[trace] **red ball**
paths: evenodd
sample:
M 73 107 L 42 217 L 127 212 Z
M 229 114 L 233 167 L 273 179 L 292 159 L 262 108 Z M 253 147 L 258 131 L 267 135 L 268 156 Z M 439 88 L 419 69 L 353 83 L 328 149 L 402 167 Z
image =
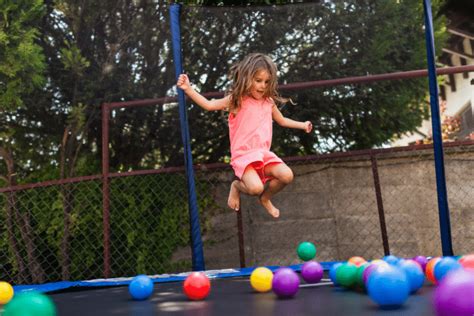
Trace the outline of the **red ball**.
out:
M 208 278 L 204 273 L 200 272 L 193 272 L 188 276 L 184 282 L 183 287 L 184 292 L 189 299 L 194 300 L 201 300 L 208 296 L 210 289 L 210 282 Z

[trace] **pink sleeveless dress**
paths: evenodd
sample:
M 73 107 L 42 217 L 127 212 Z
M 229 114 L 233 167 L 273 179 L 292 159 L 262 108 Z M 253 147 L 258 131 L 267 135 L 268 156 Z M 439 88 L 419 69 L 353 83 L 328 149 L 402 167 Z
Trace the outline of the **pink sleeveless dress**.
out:
M 284 162 L 272 152 L 270 150 L 272 139 L 272 111 L 273 103 L 269 100 L 259 100 L 249 97 L 244 97 L 242 101 L 241 108 L 237 114 L 230 113 L 228 119 L 231 150 L 231 165 L 236 175 L 240 180 L 247 166 L 252 165 L 259 175 L 263 183 L 271 179 L 265 176 L 264 171 L 264 167 L 269 164 Z

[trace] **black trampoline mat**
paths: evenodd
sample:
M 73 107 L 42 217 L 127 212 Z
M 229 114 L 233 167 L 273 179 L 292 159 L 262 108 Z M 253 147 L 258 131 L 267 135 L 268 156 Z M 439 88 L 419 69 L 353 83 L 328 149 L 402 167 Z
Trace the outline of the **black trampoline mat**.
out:
M 308 285 L 303 282 L 294 298 L 288 299 L 279 299 L 273 292 L 263 293 L 257 293 L 251 287 L 248 278 L 231 278 L 227 279 L 215 279 L 211 281 L 211 293 L 204 301 L 189 301 L 182 292 L 182 282 L 162 283 L 155 283 L 153 295 L 146 301 L 135 301 L 131 299 L 126 286 L 94 289 L 85 289 L 49 294 L 56 304 L 59 315 L 79 316 L 104 315 L 124 315 L 143 316 L 169 314 L 174 315 L 191 315 L 195 316 L 208 315 L 335 315 L 410 315 L 417 316 L 434 314 L 431 304 L 433 286 L 427 284 L 415 294 L 411 296 L 401 308 L 388 310 L 381 309 L 373 303 L 367 295 L 361 292 L 351 291 L 338 288 L 327 282 L 323 282 L 315 285 Z

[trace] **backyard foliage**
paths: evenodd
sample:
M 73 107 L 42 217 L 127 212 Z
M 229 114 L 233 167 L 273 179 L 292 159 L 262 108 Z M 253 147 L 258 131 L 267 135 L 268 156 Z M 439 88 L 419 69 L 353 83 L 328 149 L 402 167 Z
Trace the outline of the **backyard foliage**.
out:
M 102 145 L 101 104 L 108 102 L 172 97 L 176 94 L 169 20 L 169 4 L 165 1 L 146 1 L 0 0 L 0 174 L 3 186 L 88 175 L 100 174 Z M 188 1 L 181 14 L 184 69 L 202 92 L 225 91 L 229 85 L 226 74 L 232 64 L 247 54 L 256 51 L 272 55 L 280 70 L 280 83 L 312 81 L 426 68 L 422 1 L 365 0 L 313 1 L 270 1 L 264 0 L 245 5 L 244 1 Z M 43 282 L 49 279 L 99 278 L 102 267 L 102 199 L 100 183 L 91 181 L 79 184 L 67 184 L 35 190 L 4 192 L 1 196 L 0 263 L 3 268 L 29 282 Z M 395 136 L 414 130 L 429 113 L 425 99 L 428 84 L 423 79 L 394 81 L 363 85 L 345 85 L 307 90 L 281 91 L 297 104 L 281 105 L 284 115 L 299 120 L 311 120 L 316 130 L 311 134 L 275 127 L 273 150 L 283 156 L 311 154 L 372 148 L 384 145 Z M 186 245 L 189 239 L 185 180 L 153 177 L 154 185 L 141 185 L 139 177 L 111 180 L 111 221 L 112 255 L 117 259 L 111 272 L 123 275 L 152 271 L 159 272 L 188 267 L 189 263 L 170 260 L 175 250 Z M 110 170 L 114 172 L 184 165 L 177 105 L 173 102 L 163 105 L 113 110 L 110 117 L 110 145 Z M 188 103 L 190 130 L 194 163 L 226 162 L 230 156 L 225 113 L 205 113 L 198 107 Z M 444 41 L 444 18 L 436 18 L 435 29 L 438 46 Z M 201 205 L 211 206 L 213 198 L 200 198 Z M 434 0 L 433 5 L 435 13 L 441 7 L 442 1 Z M 40 258 L 48 258 L 51 268 L 46 268 Z M 206 185 L 198 184 L 198 189 L 207 194 Z

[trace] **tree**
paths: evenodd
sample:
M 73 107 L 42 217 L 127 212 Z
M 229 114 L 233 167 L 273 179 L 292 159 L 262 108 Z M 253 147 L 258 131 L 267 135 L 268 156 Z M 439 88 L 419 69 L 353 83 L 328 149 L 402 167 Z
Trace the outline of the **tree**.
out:
M 281 70 L 281 83 L 326 79 L 425 68 L 425 53 L 421 1 L 340 0 L 336 1 L 306 2 L 294 5 L 214 7 L 183 6 L 182 35 L 185 70 L 202 91 L 223 91 L 229 86 L 225 76 L 231 64 L 250 52 L 260 51 L 272 55 Z M 73 107 L 82 103 L 87 129 L 78 155 L 81 168 L 76 168 L 77 175 L 100 171 L 101 135 L 100 105 L 105 102 L 172 96 L 175 76 L 172 63 L 167 4 L 163 1 L 82 1 L 46 1 L 47 14 L 42 22 L 41 44 L 48 59 L 48 85 L 41 95 L 30 95 L 40 101 L 28 106 L 28 110 L 21 113 L 27 125 L 16 127 L 26 136 L 17 142 L 36 144 L 29 158 L 32 163 L 25 172 L 47 165 L 59 166 L 62 135 Z M 406 80 L 367 85 L 350 85 L 302 91 L 283 91 L 298 104 L 283 106 L 284 114 L 297 119 L 312 119 L 317 131 L 310 135 L 276 128 L 273 149 L 283 156 L 365 148 L 382 145 L 393 136 L 412 130 L 429 111 L 422 101 L 427 87 L 422 81 Z M 183 164 L 177 109 L 173 104 L 114 110 L 111 117 L 111 170 L 121 170 Z M 229 156 L 226 117 L 219 113 L 206 113 L 190 103 L 189 117 L 193 154 L 196 162 L 225 161 Z M 74 47 L 89 65 L 78 78 L 74 73 L 74 69 L 65 65 L 62 51 Z M 443 38 L 439 34 L 444 21 L 440 19 L 436 22 L 437 38 Z M 433 0 L 435 13 L 442 2 Z M 59 176 L 58 170 L 46 174 Z
M 368 1 L 326 1 L 319 3 L 270 7 L 240 7 L 223 10 L 207 8 L 186 8 L 183 14 L 186 70 L 204 91 L 224 89 L 221 74 L 237 59 L 250 52 L 259 51 L 272 55 L 281 70 L 281 83 L 330 79 L 426 68 L 422 1 Z M 382 145 L 394 136 L 414 129 L 428 114 L 428 109 L 423 101 L 428 87 L 423 79 L 384 82 L 375 84 L 338 86 L 301 91 L 284 91 L 285 95 L 293 98 L 297 106 L 287 105 L 283 108 L 284 114 L 302 120 L 311 119 L 316 129 L 315 134 L 308 135 L 285 129 L 275 129 L 273 149 L 282 155 L 291 155 L 368 148 Z M 225 123 L 217 123 L 216 117 L 193 108 L 190 115 L 192 137 L 196 137 L 193 147 L 197 157 L 202 156 L 211 160 L 219 154 L 208 152 L 224 143 Z M 440 32 L 445 21 L 441 18 L 436 21 L 437 45 L 441 44 L 444 36 Z M 440 2 L 433 1 L 435 13 L 439 8 Z M 196 21 L 202 21 L 201 28 L 196 29 Z
M 44 58 L 40 46 L 35 42 L 38 32 L 34 23 L 43 15 L 42 1 L 37 0 L 33 1 L 21 0 L 16 1 L 6 0 L 0 3 L 0 17 L 0 105 L 1 121 L 0 134 L 0 156 L 5 164 L 1 177 L 9 187 L 17 185 L 14 154 L 15 142 L 15 131 L 11 126 L 10 122 L 18 118 L 14 113 L 17 108 L 24 106 L 24 97 L 43 84 Z M 7 192 L 6 215 L 6 225 L 9 244 L 16 263 L 20 278 L 25 278 L 28 274 L 35 283 L 43 281 L 43 271 L 36 255 L 36 250 L 33 232 L 31 230 L 31 219 L 28 212 L 19 208 L 17 202 L 17 197 L 15 191 Z M 20 251 L 20 243 L 24 243 L 26 251 L 26 261 Z
M 0 74 L 1 94 L 0 136 L 2 143 L 0 154 L 5 162 L 0 168 L 6 185 L 99 173 L 102 145 L 100 108 L 102 103 L 174 96 L 175 75 L 172 61 L 168 5 L 166 1 L 132 0 L 79 1 L 67 0 L 45 0 L 43 7 L 40 1 L 11 0 L 1 2 L 2 18 Z M 421 1 L 369 0 L 331 0 L 282 6 L 184 7 L 181 21 L 185 70 L 202 91 L 224 91 L 229 85 L 225 75 L 231 65 L 248 53 L 258 51 L 270 54 L 280 68 L 280 83 L 286 83 L 426 68 Z M 413 130 L 427 113 L 424 102 L 426 83 L 417 81 L 394 81 L 369 85 L 347 85 L 301 91 L 281 91 L 297 103 L 281 106 L 285 115 L 300 120 L 311 119 L 316 127 L 316 133 L 309 135 L 276 127 L 273 149 L 282 156 L 328 152 L 380 146 L 394 135 Z M 113 110 L 110 119 L 111 171 L 163 166 L 184 165 L 177 107 L 171 102 L 164 105 Z M 73 228 L 95 225 L 93 232 L 101 231 L 93 211 L 82 219 L 81 206 L 72 187 L 63 184 L 58 195 L 54 190 L 41 211 L 62 210 L 52 223 L 46 221 L 48 246 L 40 245 L 41 251 L 60 251 L 63 278 L 67 278 L 79 266 L 77 257 L 69 255 L 70 242 L 85 237 L 85 231 L 74 232 Z M 21 212 L 26 203 L 11 192 L 6 195 L 6 227 L 16 267 L 25 280 L 40 282 L 45 274 L 35 257 L 35 246 L 28 214 Z M 208 113 L 188 102 L 194 162 L 201 163 L 228 160 L 228 135 L 225 113 Z M 144 208 L 149 213 L 162 197 L 153 193 L 149 202 L 137 215 L 134 204 L 142 201 L 138 198 L 125 210 L 139 217 Z M 180 192 L 173 192 L 167 199 L 179 202 L 179 207 L 166 210 L 172 214 L 181 209 Z M 82 249 L 74 253 L 97 260 L 94 250 Z M 436 24 L 437 39 L 444 38 L 440 33 L 444 22 L 441 17 Z M 41 204 L 42 192 L 34 191 L 32 203 Z M 130 181 L 131 188 L 141 192 L 140 181 Z M 127 189 L 123 201 L 139 195 Z M 242 1 L 220 1 L 219 4 L 242 4 Z M 433 1 L 436 13 L 442 1 Z M 263 1 L 271 4 L 285 1 Z M 94 191 L 97 202 L 101 195 Z M 100 212 L 99 202 L 94 211 Z M 195 1 L 208 4 L 212 1 Z M 119 225 L 121 219 L 111 225 Z

